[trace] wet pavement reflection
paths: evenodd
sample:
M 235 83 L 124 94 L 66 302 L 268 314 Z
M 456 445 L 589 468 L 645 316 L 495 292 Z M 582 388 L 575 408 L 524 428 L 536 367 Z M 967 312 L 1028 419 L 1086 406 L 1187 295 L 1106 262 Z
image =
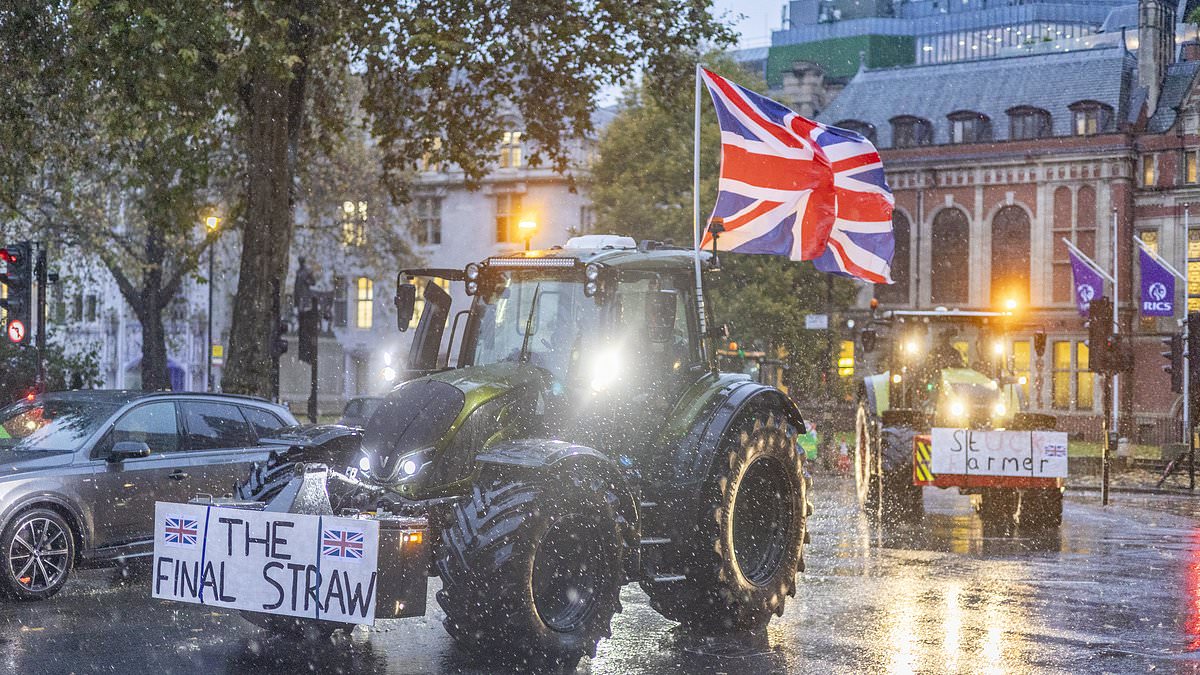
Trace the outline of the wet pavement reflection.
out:
M 614 619 L 613 639 L 602 642 L 595 658 L 581 661 L 579 671 L 597 673 L 964 672 L 1200 672 L 1200 500 L 1183 497 L 1118 495 L 1106 511 L 1093 493 L 1069 496 L 1061 530 L 991 532 L 984 529 L 965 498 L 945 491 L 926 491 L 927 514 L 920 523 L 882 526 L 869 522 L 854 509 L 852 484 L 842 479 L 818 480 L 807 573 L 784 615 L 760 633 L 715 638 L 692 634 L 658 617 L 635 584 L 622 590 L 623 612 Z M 121 582 L 112 570 L 85 571 L 54 599 L 40 604 L 0 604 L 0 671 L 31 673 L 103 672 L 304 673 L 494 673 L 496 666 L 470 662 L 443 631 L 437 609 L 425 618 L 389 621 L 326 641 L 305 644 L 270 636 L 232 613 L 147 599 L 148 575 Z

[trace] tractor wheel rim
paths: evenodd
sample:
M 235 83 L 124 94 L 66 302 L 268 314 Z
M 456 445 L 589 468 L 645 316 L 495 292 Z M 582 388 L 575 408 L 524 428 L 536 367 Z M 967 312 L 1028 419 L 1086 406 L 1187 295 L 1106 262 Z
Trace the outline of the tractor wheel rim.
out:
M 785 466 L 773 458 L 761 458 L 754 461 L 746 470 L 739 484 L 734 502 L 732 525 L 732 536 L 735 560 L 743 576 L 754 585 L 765 586 L 775 575 L 781 565 L 794 535 L 794 488 L 787 479 Z
M 66 575 L 70 552 L 68 533 L 54 521 L 43 517 L 28 519 L 18 527 L 10 544 L 8 559 L 11 578 L 24 590 L 38 592 L 54 587 Z
M 603 578 L 601 570 L 606 554 L 597 529 L 576 518 L 567 518 L 554 523 L 540 542 L 533 562 L 532 587 L 535 608 L 542 621 L 553 630 L 561 632 L 573 632 L 583 627 L 590 618 L 599 599 L 599 586 Z

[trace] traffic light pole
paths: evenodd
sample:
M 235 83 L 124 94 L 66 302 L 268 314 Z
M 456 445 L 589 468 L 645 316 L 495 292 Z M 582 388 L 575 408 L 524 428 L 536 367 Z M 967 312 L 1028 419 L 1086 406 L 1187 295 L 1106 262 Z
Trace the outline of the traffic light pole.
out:
M 44 244 L 39 244 L 35 270 L 37 282 L 36 299 L 36 336 L 35 343 L 37 359 L 37 371 L 36 388 L 39 394 L 44 393 L 46 389 L 45 355 L 46 337 L 46 306 L 48 277 L 46 248 Z
M 1183 411 L 1184 433 L 1187 446 L 1188 458 L 1189 490 L 1195 490 L 1195 447 L 1193 436 L 1191 420 L 1190 371 L 1190 362 L 1188 356 L 1188 349 L 1190 326 L 1189 316 L 1190 310 L 1189 304 L 1190 286 L 1189 280 L 1190 274 L 1190 258 L 1189 247 L 1186 242 L 1184 247 L 1185 255 L 1183 277 L 1184 299 L 1183 354 Z M 1190 241 L 1189 217 L 1190 204 L 1184 203 L 1184 232 L 1185 242 Z

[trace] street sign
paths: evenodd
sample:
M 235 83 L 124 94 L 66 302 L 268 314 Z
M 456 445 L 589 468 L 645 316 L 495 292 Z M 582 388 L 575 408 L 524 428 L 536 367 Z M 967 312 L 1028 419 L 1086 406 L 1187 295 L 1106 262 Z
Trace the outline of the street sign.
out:
M 805 329 L 810 330 L 828 330 L 828 320 L 829 318 L 827 314 L 810 314 L 805 316 Z
M 8 322 L 7 334 L 10 341 L 15 344 L 19 344 L 24 341 L 26 334 L 26 328 L 23 322 L 16 319 L 14 319 Z

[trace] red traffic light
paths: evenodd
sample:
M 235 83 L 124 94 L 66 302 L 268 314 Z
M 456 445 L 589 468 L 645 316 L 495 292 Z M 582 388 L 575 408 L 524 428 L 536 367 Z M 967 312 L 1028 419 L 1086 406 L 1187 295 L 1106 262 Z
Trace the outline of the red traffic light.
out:
M 20 259 L 18 255 L 15 251 L 8 249 L 0 249 L 0 261 L 13 264 L 18 263 Z
M 8 322 L 7 335 L 10 341 L 16 344 L 24 343 L 27 333 L 25 324 L 19 320 L 12 320 Z

